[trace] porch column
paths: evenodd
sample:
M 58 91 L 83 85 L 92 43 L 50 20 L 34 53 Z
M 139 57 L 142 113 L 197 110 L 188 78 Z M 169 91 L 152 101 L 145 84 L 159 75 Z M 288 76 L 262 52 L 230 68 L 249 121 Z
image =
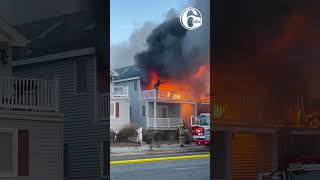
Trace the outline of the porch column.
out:
M 149 129 L 149 117 L 148 108 L 148 104 L 149 104 L 147 100 L 146 102 L 146 128 Z
M 183 106 L 183 103 L 181 103 L 180 106 L 180 122 L 183 122 L 183 115 L 182 111 L 183 107 L 182 109 Z
M 155 105 L 157 105 L 155 100 L 154 102 L 154 129 L 156 129 L 156 125 L 157 111 L 157 106 Z

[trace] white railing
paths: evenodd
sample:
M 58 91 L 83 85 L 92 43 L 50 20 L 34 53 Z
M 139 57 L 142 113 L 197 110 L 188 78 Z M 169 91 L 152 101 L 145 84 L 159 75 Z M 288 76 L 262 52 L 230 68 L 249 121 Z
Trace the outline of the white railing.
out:
M 181 118 L 148 118 L 147 121 L 148 125 L 147 123 L 148 128 L 153 129 L 177 129 L 179 124 L 182 120 Z
M 174 101 L 189 101 L 194 100 L 191 95 L 185 92 L 170 91 L 164 90 L 158 90 L 152 89 L 154 90 L 149 90 L 141 91 L 140 94 L 141 99 L 146 100 L 157 100 Z
M 111 98 L 129 98 L 129 94 L 128 87 L 126 86 L 112 86 L 111 93 Z
M 110 98 L 109 94 L 101 94 L 98 98 L 98 116 L 99 120 L 109 120 L 110 118 L 109 112 L 110 110 Z
M 21 110 L 44 111 L 52 111 L 59 112 L 59 84 L 58 80 L 44 80 L 32 79 L 4 77 L 0 77 L 0 109 L 11 110 Z

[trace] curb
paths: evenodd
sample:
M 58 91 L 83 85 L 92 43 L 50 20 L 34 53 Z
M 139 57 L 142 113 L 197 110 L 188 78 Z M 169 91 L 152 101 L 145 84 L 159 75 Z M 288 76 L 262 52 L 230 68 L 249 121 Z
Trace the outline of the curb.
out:
M 141 163 L 152 162 L 160 161 L 177 160 L 193 159 L 202 158 L 206 158 L 210 157 L 210 154 L 200 154 L 202 155 L 197 155 L 179 156 L 164 157 L 152 158 L 146 158 L 140 159 L 124 160 L 114 161 L 110 161 L 110 165 L 114 165 L 129 164 Z

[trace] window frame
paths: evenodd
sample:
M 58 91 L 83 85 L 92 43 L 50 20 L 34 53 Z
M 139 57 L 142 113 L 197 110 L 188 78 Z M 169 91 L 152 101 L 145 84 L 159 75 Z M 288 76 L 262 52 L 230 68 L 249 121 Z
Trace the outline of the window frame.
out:
M 77 57 L 74 61 L 74 91 L 75 95 L 83 95 L 87 94 L 89 86 L 88 83 L 88 74 L 89 74 L 88 70 L 89 62 L 88 57 Z M 78 85 L 77 80 L 78 82 L 77 74 L 78 70 L 77 72 L 77 62 L 79 62 L 80 61 L 86 61 L 87 65 L 86 72 L 86 86 L 85 91 L 81 92 L 78 92 Z
M 10 173 L 4 173 L 0 172 L 0 177 L 17 177 L 18 175 L 18 129 L 1 128 L 0 127 L 0 132 L 11 133 L 13 134 L 13 141 L 12 146 L 13 144 L 13 171 Z
M 109 113 L 110 111 L 110 118 L 116 118 L 116 103 L 118 102 L 110 102 Z M 111 114 L 111 108 L 110 110 L 111 106 L 113 106 L 113 117 Z
M 158 117 L 156 118 L 169 118 L 169 110 L 167 109 L 169 109 L 167 105 L 158 105 L 157 108 L 158 106 L 160 110 L 161 108 L 161 117 L 156 116 Z M 167 113 L 167 117 L 162 117 L 162 108 L 165 108 L 167 112 L 166 115 Z M 157 111 L 158 113 L 158 108 Z

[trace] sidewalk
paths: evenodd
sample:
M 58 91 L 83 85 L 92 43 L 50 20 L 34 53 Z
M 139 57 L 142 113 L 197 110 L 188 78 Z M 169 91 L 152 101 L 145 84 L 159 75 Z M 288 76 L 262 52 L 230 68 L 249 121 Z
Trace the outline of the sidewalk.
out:
M 153 154 L 173 153 L 178 153 L 197 152 L 209 152 L 210 150 L 210 146 L 200 146 L 193 144 L 187 145 L 184 147 L 180 147 L 180 145 L 178 144 L 170 144 L 172 145 L 165 144 L 161 144 L 159 148 L 155 146 L 152 147 L 152 151 L 150 151 L 150 148 L 148 144 L 143 144 L 142 146 L 138 147 L 110 147 L 111 157 L 124 156 L 134 155 Z

